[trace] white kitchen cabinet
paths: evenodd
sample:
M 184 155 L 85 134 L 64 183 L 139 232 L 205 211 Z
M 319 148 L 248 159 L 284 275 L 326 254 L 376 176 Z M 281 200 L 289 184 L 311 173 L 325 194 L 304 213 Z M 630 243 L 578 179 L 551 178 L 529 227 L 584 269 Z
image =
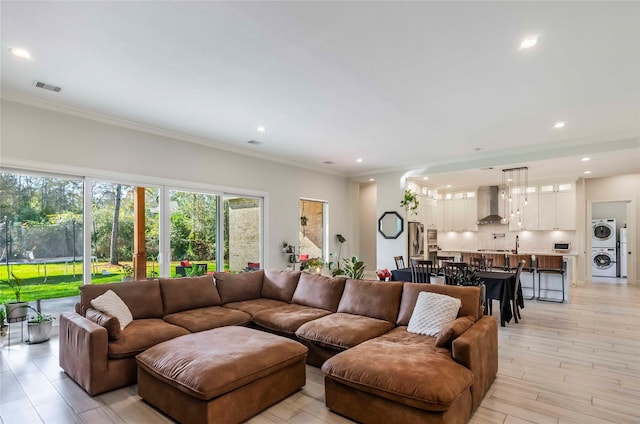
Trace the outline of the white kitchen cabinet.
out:
M 538 218 L 539 230 L 576 230 L 576 210 L 575 187 L 574 183 L 570 182 L 568 183 L 544 184 L 539 185 L 538 206 Z
M 420 200 L 420 220 L 425 226 L 425 228 L 438 228 L 438 221 L 436 201 L 435 199 L 423 196 L 419 196 Z
M 521 225 L 519 225 L 519 221 L 517 217 L 513 218 L 509 217 L 509 231 L 519 231 L 524 230 L 531 231 L 535 231 L 539 229 L 539 211 L 538 213 L 539 206 L 537 188 L 537 186 L 527 187 L 527 205 L 523 207 L 522 214 Z
M 436 222 L 437 230 L 441 232 L 444 231 L 444 200 L 438 200 L 437 202 L 436 215 Z
M 453 204 L 452 213 L 453 227 L 453 231 L 478 231 L 477 220 L 477 200 L 475 191 L 466 191 L 462 192 L 454 193 L 452 202 Z
M 454 211 L 454 202 L 452 193 L 446 193 L 442 201 L 443 211 L 443 231 L 447 232 L 448 231 L 454 231 L 453 223 Z

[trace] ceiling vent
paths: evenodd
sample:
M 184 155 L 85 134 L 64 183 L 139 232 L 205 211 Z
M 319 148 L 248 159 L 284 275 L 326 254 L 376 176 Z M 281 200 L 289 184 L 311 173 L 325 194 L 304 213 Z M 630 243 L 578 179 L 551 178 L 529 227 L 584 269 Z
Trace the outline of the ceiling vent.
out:
M 59 92 L 63 89 L 61 87 L 52 85 L 47 83 L 35 80 L 34 80 L 33 84 L 36 88 L 40 88 L 51 91 L 55 92 Z
M 335 163 L 331 161 L 324 161 L 323 164 L 328 165 L 332 165 Z
M 249 143 L 247 144 L 257 145 L 255 146 L 260 145 L 263 143 L 256 140 L 251 140 L 247 142 Z

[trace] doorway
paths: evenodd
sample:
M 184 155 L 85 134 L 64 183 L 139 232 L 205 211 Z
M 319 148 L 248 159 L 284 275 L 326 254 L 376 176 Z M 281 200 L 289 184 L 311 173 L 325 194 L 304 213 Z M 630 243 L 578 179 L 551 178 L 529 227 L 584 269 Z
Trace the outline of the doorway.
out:
M 325 239 L 326 241 L 327 206 L 327 202 L 315 200 L 301 199 L 299 205 L 299 234 L 300 260 L 303 261 L 313 258 L 319 258 L 326 262 L 327 257 Z

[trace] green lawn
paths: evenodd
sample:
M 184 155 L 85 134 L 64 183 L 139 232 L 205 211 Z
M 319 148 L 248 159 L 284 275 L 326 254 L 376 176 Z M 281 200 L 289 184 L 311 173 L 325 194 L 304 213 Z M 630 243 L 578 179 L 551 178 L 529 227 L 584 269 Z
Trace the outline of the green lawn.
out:
M 74 265 L 76 273 L 74 278 L 72 264 L 48 264 L 46 269 L 47 274 L 45 283 L 44 266 L 32 264 L 18 264 L 10 266 L 10 270 L 18 277 L 24 280 L 21 295 L 21 301 L 33 301 L 40 299 L 66 297 L 79 295 L 79 286 L 83 284 L 82 263 L 78 262 Z M 114 266 L 105 261 L 93 265 L 93 271 L 98 273 L 92 274 L 92 284 L 101 284 L 120 281 L 123 275 L 121 266 Z M 0 304 L 15 300 L 14 291 L 3 283 L 0 287 Z M 152 279 L 153 269 L 157 274 L 160 265 L 147 263 L 147 275 Z M 7 281 L 6 265 L 0 264 L 0 281 Z M 198 263 L 208 263 L 208 271 L 216 271 L 216 262 L 198 261 Z M 171 263 L 171 274 L 175 277 L 175 266 L 179 265 L 179 261 Z M 132 265 L 130 261 L 127 265 Z

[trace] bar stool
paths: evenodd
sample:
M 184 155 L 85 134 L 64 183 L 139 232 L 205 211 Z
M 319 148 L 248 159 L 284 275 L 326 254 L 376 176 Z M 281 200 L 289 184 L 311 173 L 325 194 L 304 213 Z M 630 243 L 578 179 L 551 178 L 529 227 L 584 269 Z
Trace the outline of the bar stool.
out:
M 565 299 L 565 264 L 561 256 L 541 255 L 537 255 L 536 262 L 537 260 L 538 286 L 538 295 L 537 300 L 553 302 L 564 303 Z M 542 288 L 541 285 L 541 274 L 559 274 L 561 277 L 561 289 L 551 289 L 549 288 L 543 289 L 547 292 L 562 292 L 562 300 L 541 297 Z

